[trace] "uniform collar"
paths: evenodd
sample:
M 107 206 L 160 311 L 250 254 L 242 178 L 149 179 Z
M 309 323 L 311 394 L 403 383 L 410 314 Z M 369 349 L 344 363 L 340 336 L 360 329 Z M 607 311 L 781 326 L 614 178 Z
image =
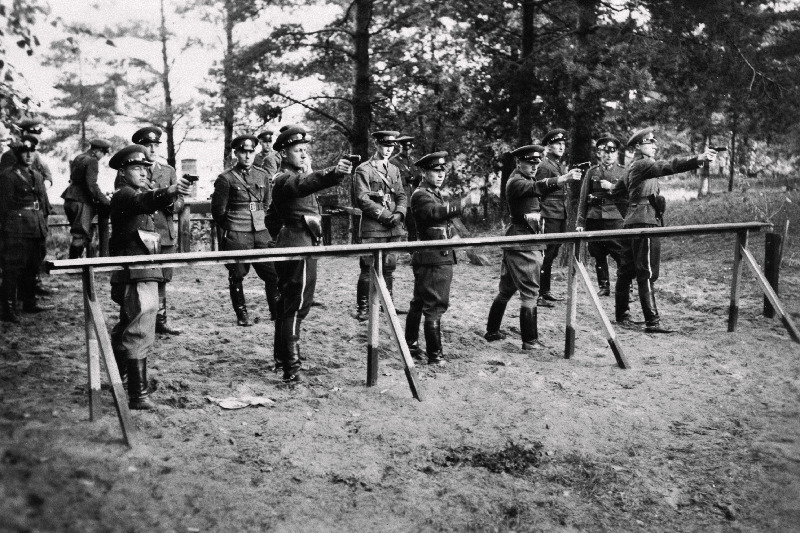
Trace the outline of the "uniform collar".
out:
M 546 155 L 547 159 L 551 160 L 557 163 L 559 163 L 561 159 L 561 157 L 556 155 L 553 153 L 548 152 Z

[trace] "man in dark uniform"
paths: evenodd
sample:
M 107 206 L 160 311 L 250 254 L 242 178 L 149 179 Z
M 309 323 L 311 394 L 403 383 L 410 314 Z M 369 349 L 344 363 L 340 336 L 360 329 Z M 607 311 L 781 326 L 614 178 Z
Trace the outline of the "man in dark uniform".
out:
M 24 312 L 36 313 L 53 309 L 53 306 L 38 305 L 36 301 L 35 282 L 42 258 L 42 248 L 48 232 L 46 219 L 51 210 L 42 175 L 32 167 L 38 141 L 34 136 L 24 135 L 12 148 L 15 153 L 15 164 L 0 172 L 0 233 L 3 237 L 2 264 L 3 273 L 2 286 L 2 320 L 16 323 L 20 321 L 16 311 L 17 296 L 22 299 Z
M 281 159 L 279 154 L 272 149 L 273 139 L 273 131 L 266 130 L 258 134 L 257 138 L 260 142 L 261 150 L 255 157 L 254 162 L 254 166 L 261 168 L 266 172 L 270 180 L 274 177 L 280 167 Z
M 359 233 L 361 243 L 396 242 L 401 241 L 405 233 L 403 225 L 406 215 L 407 199 L 399 169 L 389 161 L 394 149 L 399 132 L 393 131 L 377 131 L 372 134 L 376 145 L 376 151 L 372 158 L 356 168 L 353 183 L 353 195 L 356 205 L 362 212 Z M 370 273 L 373 263 L 372 254 L 359 257 L 360 272 L 357 283 L 357 304 L 355 317 L 362 322 L 368 319 L 368 308 Z M 396 254 L 388 253 L 384 255 L 383 276 L 391 295 L 393 287 L 393 276 L 396 265 Z
M 615 183 L 624 178 L 626 172 L 624 167 L 617 162 L 617 153 L 620 143 L 618 139 L 609 135 L 596 140 L 596 148 L 600 157 L 600 164 L 590 168 L 582 181 L 579 197 L 576 231 L 591 231 L 614 230 L 622 228 L 622 216 L 616 204 L 608 193 Z M 595 241 L 588 243 L 588 254 L 594 258 L 600 296 L 610 296 L 610 289 L 608 258 L 609 254 L 613 258 L 619 272 L 620 264 L 621 243 L 615 240 Z
M 627 201 L 628 207 L 623 225 L 625 229 L 658 227 L 658 219 L 663 213 L 659 212 L 659 177 L 688 171 L 701 167 L 705 161 L 714 161 L 717 152 L 709 148 L 702 154 L 688 158 L 679 156 L 670 161 L 655 160 L 656 140 L 652 128 L 646 128 L 636 132 L 628 142 L 628 147 L 634 150 L 635 154 L 625 177 L 614 185 L 611 193 L 613 198 Z M 651 262 L 651 248 L 655 238 L 644 237 L 621 241 L 622 247 L 621 261 L 615 288 L 615 313 L 617 323 L 624 327 L 635 327 L 630 319 L 628 295 L 632 281 L 636 278 L 640 302 L 645 319 L 645 333 L 671 333 L 671 330 L 661 325 L 652 285 L 654 266 Z
M 148 159 L 152 164 L 147 170 L 149 177 L 149 184 L 152 189 L 166 188 L 177 183 L 177 177 L 175 169 L 169 165 L 158 162 L 156 153 L 160 145 L 162 132 L 159 127 L 149 126 L 137 130 L 132 137 L 132 142 L 145 148 Z M 183 210 L 184 200 L 182 196 L 178 196 L 174 203 L 156 211 L 154 220 L 156 230 L 161 237 L 161 253 L 167 254 L 177 252 L 177 245 L 178 231 L 173 215 Z M 156 319 L 156 333 L 174 335 L 181 334 L 180 330 L 170 327 L 168 322 L 167 311 L 166 284 L 172 280 L 173 274 L 173 268 L 162 268 L 164 280 L 158 284 L 159 307 Z
M 424 315 L 424 332 L 428 365 L 444 365 L 440 323 L 441 317 L 449 307 L 450 289 L 453 273 L 453 266 L 456 262 L 455 250 L 413 252 L 411 263 L 414 275 L 414 288 L 405 328 L 405 338 L 412 356 L 421 359 L 421 349 L 418 342 L 420 321 Z M 470 195 L 448 201 L 443 199 L 440 189 L 445 177 L 447 151 L 429 153 L 414 163 L 423 171 L 423 181 L 411 196 L 411 211 L 416 223 L 419 241 L 450 239 L 452 235 L 450 220 L 460 215 L 465 207 L 471 205 Z
M 539 181 L 568 176 L 564 183 L 581 177 L 581 169 L 573 169 L 568 171 L 561 161 L 566 149 L 566 131 L 562 129 L 556 129 L 547 133 L 541 142 L 546 148 L 546 156 L 536 170 L 535 179 Z M 566 187 L 559 186 L 542 197 L 540 201 L 541 213 L 544 223 L 544 234 L 566 232 L 568 192 Z M 552 265 L 558 254 L 561 244 L 549 244 L 546 248 L 541 269 L 539 307 L 553 307 L 552 302 L 564 299 L 551 294 L 551 283 Z
M 298 126 L 291 126 L 281 133 L 272 147 L 282 155 L 281 168 L 273 183 L 272 199 L 267 214 L 267 225 L 272 236 L 276 238 L 276 247 L 300 247 L 318 245 L 322 239 L 321 212 L 316 193 L 324 189 L 338 185 L 353 170 L 352 165 L 347 159 L 340 159 L 336 166 L 314 172 L 305 172 L 308 165 L 307 147 L 310 140 L 305 130 Z M 276 371 L 282 370 L 284 383 L 301 382 L 300 329 L 302 320 L 308 315 L 314 296 L 317 262 L 316 258 L 278 262 L 276 266 L 279 280 L 280 298 L 275 324 L 275 347 Z
M 396 166 L 400 173 L 407 199 L 410 200 L 410 196 L 419 184 L 420 180 L 416 167 L 414 165 L 411 152 L 414 147 L 414 137 L 405 135 L 401 135 L 397 140 L 397 145 L 400 149 L 399 153 L 390 159 L 390 162 Z M 416 231 L 413 216 L 406 216 L 405 223 L 408 240 L 416 240 Z
M 236 160 L 236 165 L 222 173 L 215 182 L 211 202 L 212 215 L 217 225 L 222 231 L 221 250 L 237 250 L 266 249 L 273 245 L 265 223 L 266 209 L 270 201 L 270 178 L 264 170 L 253 165 L 255 150 L 259 143 L 256 137 L 249 135 L 235 137 L 231 144 Z M 247 311 L 242 282 L 250 269 L 249 263 L 225 264 L 229 272 L 229 285 L 231 301 L 237 317 L 237 325 L 245 327 L 252 325 Z M 277 274 L 273 262 L 252 264 L 256 274 L 264 281 L 266 297 L 271 319 L 276 316 L 277 303 L 279 296 L 277 286 Z
M 70 184 L 61 196 L 64 200 L 64 209 L 69 222 L 72 239 L 69 251 L 69 259 L 81 258 L 85 247 L 89 258 L 94 255 L 91 249 L 93 234 L 92 224 L 95 214 L 106 216 L 111 201 L 103 193 L 100 189 L 97 182 L 99 173 L 99 161 L 109 153 L 111 145 L 108 141 L 101 139 L 91 140 L 89 150 L 77 156 L 70 164 Z
M 142 410 L 153 409 L 155 405 L 150 398 L 147 375 L 147 354 L 155 339 L 155 322 L 158 309 L 158 283 L 163 281 L 162 268 L 115 270 L 111 276 L 111 299 L 120 306 L 120 319 L 111 332 L 112 346 L 123 383 L 127 383 L 129 408 Z M 150 189 L 147 169 L 153 164 L 147 158 L 147 150 L 139 145 L 130 145 L 117 152 L 108 163 L 111 168 L 118 171 L 116 191 L 111 199 L 110 216 L 113 229 L 109 245 L 110 255 L 117 256 L 159 254 L 160 236 L 155 227 L 155 213 L 176 201 L 178 194 L 189 194 L 190 183 L 182 178 L 166 188 Z
M 520 294 L 520 328 L 523 350 L 530 350 L 536 348 L 538 341 L 537 299 L 539 288 L 540 271 L 543 260 L 543 245 L 531 244 L 504 247 L 498 293 L 491 306 L 487 322 L 487 330 L 483 338 L 491 342 L 505 338 L 499 330 L 508 301 L 518 290 Z M 517 149 L 510 153 L 516 158 L 516 168 L 509 177 L 506 186 L 506 198 L 508 203 L 511 222 L 505 236 L 534 235 L 542 232 L 542 218 L 539 198 L 555 190 L 568 180 L 576 178 L 570 173 L 537 181 L 534 178 L 537 166 L 545 155 L 545 148 L 539 145 L 529 145 Z

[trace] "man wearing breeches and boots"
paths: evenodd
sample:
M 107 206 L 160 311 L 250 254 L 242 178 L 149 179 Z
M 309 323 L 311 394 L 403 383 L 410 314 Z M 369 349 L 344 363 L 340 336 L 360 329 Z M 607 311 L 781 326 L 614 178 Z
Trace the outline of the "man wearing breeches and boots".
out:
M 243 135 L 235 138 L 231 143 L 237 164 L 222 173 L 215 182 L 211 200 L 212 217 L 222 232 L 220 245 L 221 250 L 239 250 L 266 249 L 272 247 L 272 239 L 265 223 L 266 209 L 270 201 L 271 188 L 268 174 L 260 168 L 253 165 L 255 151 L 258 141 L 253 135 Z M 247 327 L 252 325 L 248 314 L 242 281 L 250 269 L 250 265 L 246 263 L 225 264 L 229 274 L 229 285 L 230 295 L 238 326 Z M 273 262 L 261 262 L 252 265 L 258 277 L 264 281 L 265 292 L 271 320 L 276 317 L 279 294 L 275 267 Z
M 407 199 L 398 168 L 388 160 L 394 151 L 398 131 L 377 131 L 372 134 L 376 145 L 376 151 L 372 158 L 358 166 L 355 172 L 353 182 L 353 197 L 356 205 L 362 212 L 359 231 L 361 243 L 398 242 L 405 236 L 404 223 L 406 216 Z M 366 321 L 368 317 L 370 274 L 374 259 L 371 254 L 359 257 L 360 272 L 357 282 L 356 298 L 357 302 L 355 317 L 361 321 Z M 383 276 L 390 294 L 393 292 L 393 276 L 396 265 L 396 254 L 388 253 L 384 255 Z
M 307 247 L 319 245 L 322 241 L 321 212 L 316 193 L 327 188 L 339 185 L 346 176 L 352 172 L 352 163 L 346 159 L 340 159 L 336 166 L 319 171 L 307 171 L 309 138 L 306 131 L 298 126 L 291 126 L 279 134 L 273 146 L 282 156 L 281 168 L 273 181 L 272 198 L 267 213 L 267 226 L 271 235 L 276 239 L 276 247 Z M 274 355 L 276 362 L 276 371 L 282 371 L 284 383 L 296 383 L 302 381 L 301 373 L 300 336 L 302 320 L 307 316 L 313 301 L 317 275 L 317 259 L 312 257 L 303 259 L 277 262 L 276 267 L 281 295 L 275 320 Z

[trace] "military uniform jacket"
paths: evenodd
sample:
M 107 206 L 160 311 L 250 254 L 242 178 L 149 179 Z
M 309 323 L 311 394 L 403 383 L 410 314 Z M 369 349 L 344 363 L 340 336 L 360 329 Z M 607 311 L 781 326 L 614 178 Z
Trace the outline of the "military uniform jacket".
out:
M 223 230 L 243 232 L 256 232 L 266 230 L 265 219 L 266 209 L 270 202 L 270 188 L 269 177 L 265 171 L 260 168 L 253 166 L 246 172 L 238 167 L 231 168 L 222 173 L 215 182 L 214 189 L 211 199 L 211 210 L 213 219 Z
M 404 219 L 406 217 L 407 199 L 399 169 L 393 164 L 387 161 L 385 171 L 382 170 L 384 162 L 373 158 L 357 167 L 354 178 L 353 186 L 356 205 L 362 210 L 362 215 L 360 231 L 361 237 L 393 237 L 405 235 L 403 226 L 388 225 L 394 213 L 400 213 Z
M 31 167 L 26 167 L 22 165 L 16 165 L 0 172 L 0 233 L 7 237 L 30 238 L 37 238 L 44 239 L 48 231 L 46 218 L 52 210 L 45 190 L 44 181 L 41 175 Z
M 110 205 L 110 216 L 112 231 L 109 243 L 110 256 L 145 255 L 151 253 L 142 241 L 138 229 L 155 233 L 155 212 L 166 207 L 175 201 L 176 195 L 169 194 L 167 188 L 149 190 L 145 189 L 137 189 L 128 184 L 124 184 L 114 193 Z M 161 268 L 115 271 L 111 274 L 111 284 L 130 283 L 145 281 L 164 281 Z
M 175 246 L 177 239 L 177 226 L 173 218 L 174 213 L 178 213 L 182 210 L 184 202 L 183 197 L 179 195 L 174 203 L 156 211 L 155 216 L 155 227 L 161 238 L 161 246 Z M 175 169 L 170 166 L 155 162 L 149 169 L 150 178 L 153 189 L 166 188 L 177 183 L 177 177 Z
M 411 161 L 401 153 L 391 158 L 390 162 L 398 168 L 402 180 L 405 188 L 408 192 L 409 189 L 413 190 L 418 184 L 420 180 Z
M 418 239 L 422 241 L 431 240 L 442 240 L 450 238 L 452 231 L 449 220 L 461 215 L 460 200 L 446 201 L 442 198 L 441 190 L 424 181 L 413 193 L 411 199 L 411 209 L 417 229 Z M 456 263 L 455 250 L 416 251 L 412 255 L 412 265 L 431 265 L 452 264 Z
M 86 152 L 77 156 L 70 164 L 70 184 L 61 196 L 66 200 L 70 200 L 92 205 L 98 204 L 109 205 L 109 199 L 103 194 L 98 185 L 99 165 L 98 159 L 92 156 L 90 152 Z
M 304 173 L 284 162 L 279 173 L 274 178 L 272 192 L 272 199 L 267 212 L 266 220 L 267 226 L 278 247 L 290 247 L 313 246 L 315 240 L 303 220 L 304 216 L 318 217 L 321 221 L 321 211 L 315 193 L 341 183 L 346 175 L 335 172 L 335 167 L 308 173 Z
M 541 212 L 541 204 L 539 198 L 558 188 L 557 176 L 538 181 L 522 173 L 519 169 L 515 169 L 508 178 L 506 185 L 506 197 L 511 218 L 511 223 L 506 231 L 505 236 L 531 235 L 536 234 L 524 219 L 524 215 L 536 212 Z M 534 244 L 503 247 L 509 250 L 542 250 L 547 246 Z
M 281 157 L 279 153 L 273 150 L 265 150 L 256 155 L 254 162 L 254 166 L 258 167 L 266 172 L 270 180 L 272 179 L 279 170 L 281 165 Z
M 582 181 L 580 190 L 577 221 L 576 226 L 585 226 L 586 219 L 596 219 L 619 220 L 623 218 L 609 191 L 602 188 L 599 182 L 606 180 L 614 184 L 625 177 L 626 172 L 624 167 L 616 163 L 612 163 L 608 168 L 598 165 L 591 167 L 586 173 Z M 597 198 L 596 202 L 601 202 L 601 205 L 594 205 L 590 206 L 588 197 L 590 194 Z
M 627 193 L 628 206 L 623 225 L 642 224 L 659 225 L 655 215 L 655 209 L 648 200 L 649 195 L 658 195 L 660 191 L 658 177 L 689 171 L 698 168 L 698 161 L 696 157 L 688 158 L 675 158 L 671 161 L 661 160 L 656 160 L 639 156 L 628 166 L 626 176 L 615 184 L 611 194 L 614 199 L 624 199 Z
M 568 196 L 564 186 L 560 185 L 553 188 L 540 199 L 542 217 L 554 219 L 567 219 L 567 200 Z M 557 178 L 567 173 L 565 166 L 561 164 L 556 156 L 548 154 L 539 165 L 536 171 L 535 176 L 536 181 L 549 180 L 553 178 Z
M 32 168 L 41 174 L 43 180 L 49 182 L 52 186 L 52 174 L 47 164 L 43 161 L 38 152 L 35 152 L 33 161 L 31 165 Z M 0 171 L 17 165 L 18 161 L 16 155 L 13 150 L 9 150 L 0 156 Z

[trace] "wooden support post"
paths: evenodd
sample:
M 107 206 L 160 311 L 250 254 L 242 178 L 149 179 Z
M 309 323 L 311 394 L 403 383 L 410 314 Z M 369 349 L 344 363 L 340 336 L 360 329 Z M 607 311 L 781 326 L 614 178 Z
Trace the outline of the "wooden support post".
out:
M 178 252 L 187 253 L 191 251 L 192 228 L 191 223 L 191 206 L 187 201 L 178 216 Z
M 779 277 L 781 258 L 781 251 L 782 235 L 778 233 L 769 232 L 765 234 L 765 254 L 764 273 L 766 278 L 776 295 L 780 295 L 779 286 Z M 765 295 L 763 306 L 763 313 L 766 318 L 775 318 L 775 311 L 767 297 Z
M 216 223 L 212 218 L 209 222 L 210 228 L 210 243 L 211 251 L 218 251 Z
M 379 358 L 378 356 L 379 340 L 380 300 L 378 292 L 378 288 L 375 282 L 375 278 L 382 278 L 383 266 L 382 268 L 383 255 L 382 251 L 378 250 L 373 253 L 373 264 L 371 268 L 376 274 L 370 277 L 369 302 L 368 336 L 367 341 L 367 375 L 366 386 L 377 386 Z
M 571 259 L 568 265 L 567 313 L 566 317 L 565 336 L 565 347 L 564 356 L 567 360 L 574 355 L 575 347 L 575 330 L 577 310 L 577 277 L 576 262 L 580 262 L 581 241 L 577 240 L 570 245 L 566 246 L 567 254 Z
M 755 274 L 757 279 L 761 285 L 765 295 L 769 298 L 770 302 L 784 325 L 793 341 L 800 343 L 800 332 L 789 316 L 784 310 L 777 296 L 770 285 L 750 252 L 745 248 L 741 248 L 742 253 L 747 263 Z
M 592 284 L 588 273 L 585 267 L 576 256 L 574 260 L 577 272 L 591 298 L 596 314 L 605 332 L 607 342 L 610 347 L 620 369 L 629 369 L 632 367 L 625 356 L 621 346 L 617 341 L 615 332 L 608 317 L 603 309 L 599 298 Z
M 382 276 L 378 275 L 377 271 L 373 268 L 371 271 L 371 283 L 377 287 L 379 296 L 389 321 L 390 329 L 400 351 L 406 375 L 412 395 L 417 401 L 422 401 L 422 399 L 419 388 L 417 384 L 417 375 L 414 363 L 407 344 L 405 338 L 404 332 L 401 326 L 390 294 Z
M 728 324 L 728 332 L 734 332 L 737 326 L 739 311 L 739 303 L 741 291 L 742 259 L 742 249 L 747 247 L 748 239 L 748 231 L 742 231 L 737 234 L 732 271 L 732 278 Z
M 84 310 L 88 379 L 89 403 L 89 420 L 92 421 L 96 420 L 99 414 L 99 405 L 101 390 L 100 370 L 99 361 L 99 346 L 94 327 L 92 325 L 92 319 L 90 309 L 91 302 L 95 299 L 94 274 L 92 267 L 83 267 L 82 279 L 84 300 Z
M 327 246 L 332 244 L 332 215 L 329 213 L 323 213 L 322 216 L 323 245 Z

